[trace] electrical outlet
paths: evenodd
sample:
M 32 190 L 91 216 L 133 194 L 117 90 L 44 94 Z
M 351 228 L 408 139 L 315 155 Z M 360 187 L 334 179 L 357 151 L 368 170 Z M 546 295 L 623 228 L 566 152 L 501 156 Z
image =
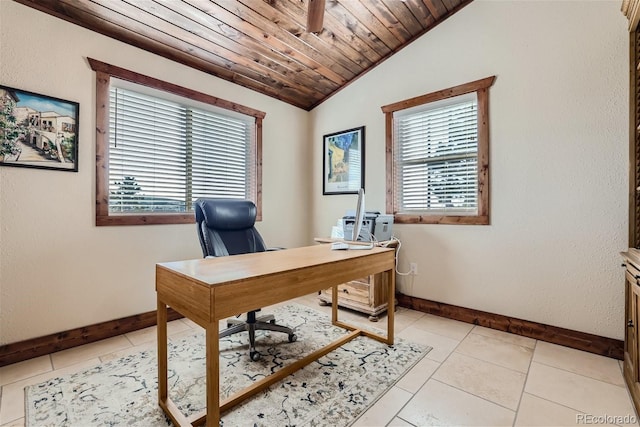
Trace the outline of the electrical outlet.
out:
M 409 264 L 410 270 L 410 274 L 413 275 L 417 275 L 418 273 L 418 268 L 417 263 L 413 262 Z

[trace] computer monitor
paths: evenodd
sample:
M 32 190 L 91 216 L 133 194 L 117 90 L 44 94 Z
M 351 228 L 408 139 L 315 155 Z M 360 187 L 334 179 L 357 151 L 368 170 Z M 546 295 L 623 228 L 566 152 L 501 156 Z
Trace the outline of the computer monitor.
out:
M 353 227 L 350 227 L 351 231 L 351 235 L 347 234 L 348 226 L 345 222 L 344 227 L 344 240 L 341 242 L 333 242 L 331 249 L 372 249 L 374 246 L 373 240 L 366 245 L 357 241 L 370 240 L 365 238 L 361 238 L 360 234 L 363 228 L 363 224 L 365 217 L 365 200 L 364 189 L 359 188 L 357 202 L 354 220 Z
M 358 196 L 356 208 L 355 219 L 351 240 L 354 241 L 360 240 L 360 234 L 365 214 L 365 196 L 364 189 L 360 188 L 358 192 Z

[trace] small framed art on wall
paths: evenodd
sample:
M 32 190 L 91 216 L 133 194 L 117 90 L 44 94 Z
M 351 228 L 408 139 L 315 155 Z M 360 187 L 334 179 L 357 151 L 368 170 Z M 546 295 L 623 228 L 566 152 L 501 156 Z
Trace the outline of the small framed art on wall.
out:
M 365 126 L 360 127 L 324 135 L 323 140 L 323 195 L 340 194 L 356 194 L 360 188 L 364 188 L 364 160 Z

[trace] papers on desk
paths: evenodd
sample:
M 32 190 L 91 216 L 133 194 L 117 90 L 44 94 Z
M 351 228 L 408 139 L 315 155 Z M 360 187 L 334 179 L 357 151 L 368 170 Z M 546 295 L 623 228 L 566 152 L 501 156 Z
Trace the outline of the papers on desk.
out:
M 337 224 L 334 226 L 332 226 L 331 234 L 331 238 L 336 239 L 343 239 L 344 237 L 343 221 L 341 218 L 337 220 Z

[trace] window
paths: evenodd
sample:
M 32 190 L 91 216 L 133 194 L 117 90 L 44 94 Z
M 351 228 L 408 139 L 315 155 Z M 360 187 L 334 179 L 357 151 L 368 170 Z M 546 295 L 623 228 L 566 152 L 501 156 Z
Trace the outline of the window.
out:
M 258 219 L 261 219 L 261 124 L 264 113 L 207 95 L 89 59 L 97 77 L 97 96 L 96 225 L 109 225 L 188 223 L 194 222 L 193 203 L 199 197 L 214 197 L 254 200 L 258 209 Z
M 387 212 L 393 213 L 397 223 L 489 224 L 489 178 L 488 89 L 495 80 L 495 76 L 381 107 L 386 116 L 387 154 Z

